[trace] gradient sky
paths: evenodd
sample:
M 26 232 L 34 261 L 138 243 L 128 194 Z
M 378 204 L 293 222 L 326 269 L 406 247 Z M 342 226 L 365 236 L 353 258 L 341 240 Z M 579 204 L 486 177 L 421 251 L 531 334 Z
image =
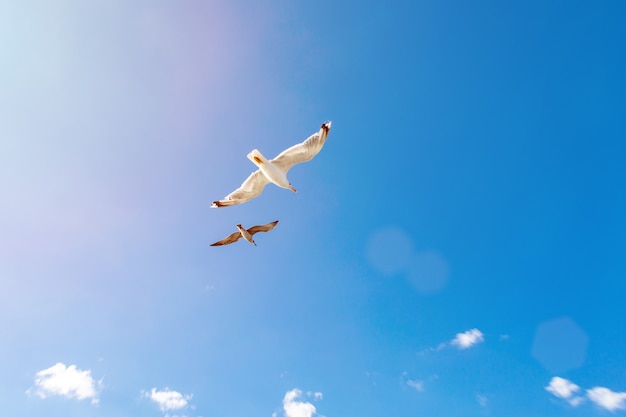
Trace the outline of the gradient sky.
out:
M 121 1 L 29 0 L 0 3 L 0 322 L 0 410 L 8 416 L 182 417 L 517 416 L 555 417 L 626 415 L 626 3 L 622 1 L 417 1 L 397 2 L 242 0 Z M 210 209 L 211 202 L 232 192 L 255 168 L 245 155 L 256 147 L 269 158 L 312 134 L 327 120 L 334 122 L 327 143 L 316 158 L 289 171 L 297 195 L 269 184 L 261 197 L 236 207 Z M 279 219 L 276 230 L 255 236 L 257 248 L 244 241 L 225 247 L 208 246 L 234 231 L 238 222 L 247 227 Z

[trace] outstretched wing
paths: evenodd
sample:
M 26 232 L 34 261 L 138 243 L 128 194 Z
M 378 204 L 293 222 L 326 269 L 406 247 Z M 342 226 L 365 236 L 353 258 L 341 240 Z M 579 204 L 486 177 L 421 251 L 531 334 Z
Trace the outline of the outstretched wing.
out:
M 269 181 L 259 169 L 251 174 L 242 184 L 240 187 L 228 195 L 223 200 L 214 201 L 211 206 L 212 208 L 236 205 L 246 202 L 258 196 L 262 193 L 264 188 L 269 182 Z
M 275 158 L 270 162 L 274 165 L 280 168 L 283 172 L 287 172 L 293 165 L 311 160 L 316 155 L 320 152 L 325 142 L 331 127 L 331 122 L 326 122 L 321 126 L 320 130 L 309 137 L 301 143 L 293 146 L 283 151 Z
M 217 246 L 230 244 L 235 242 L 241 238 L 242 237 L 240 232 L 238 231 L 233 233 L 224 239 L 221 240 L 210 245 L 211 246 Z
M 277 225 L 278 221 L 277 219 L 276 221 L 268 223 L 264 225 L 260 225 L 252 227 L 247 231 L 252 235 L 253 235 L 258 232 L 267 232 L 271 230 Z

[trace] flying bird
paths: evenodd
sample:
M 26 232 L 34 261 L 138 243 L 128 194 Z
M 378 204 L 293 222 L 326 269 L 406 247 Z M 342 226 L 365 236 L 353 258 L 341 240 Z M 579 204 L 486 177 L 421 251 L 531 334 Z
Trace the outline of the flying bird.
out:
M 250 152 L 247 156 L 259 169 L 251 174 L 242 184 L 239 188 L 234 191 L 221 200 L 214 201 L 211 206 L 213 208 L 236 205 L 246 202 L 260 195 L 267 184 L 271 182 L 280 187 L 296 192 L 296 190 L 288 180 L 286 175 L 290 168 L 299 163 L 306 162 L 310 160 L 319 153 L 323 146 L 329 133 L 331 126 L 330 121 L 321 125 L 320 130 L 309 137 L 304 141 L 285 150 L 272 160 L 268 160 L 256 149 Z
M 278 221 L 277 219 L 276 221 L 268 223 L 264 225 L 259 225 L 252 227 L 248 229 L 243 228 L 241 224 L 236 225 L 238 231 L 233 233 L 226 238 L 212 244 L 209 246 L 218 246 L 225 245 L 233 243 L 237 241 L 242 237 L 249 242 L 257 246 L 252 236 L 259 232 L 267 232 L 273 229 L 277 225 Z

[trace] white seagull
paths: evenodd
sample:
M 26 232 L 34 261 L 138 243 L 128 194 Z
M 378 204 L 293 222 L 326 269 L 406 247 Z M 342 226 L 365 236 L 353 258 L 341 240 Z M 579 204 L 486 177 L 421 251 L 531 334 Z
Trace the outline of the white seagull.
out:
M 330 121 L 323 124 L 318 132 L 314 133 L 304 141 L 285 150 L 272 160 L 268 160 L 256 149 L 250 152 L 247 156 L 259 169 L 251 174 L 242 184 L 239 188 L 234 191 L 221 200 L 214 201 L 211 206 L 213 208 L 236 205 L 246 202 L 260 195 L 267 184 L 271 182 L 282 188 L 288 189 L 297 192 L 288 180 L 286 175 L 289 169 L 296 164 L 309 161 L 320 152 L 325 142 L 331 127 Z
M 249 242 L 257 246 L 255 242 L 252 237 L 255 233 L 260 232 L 267 232 L 273 229 L 277 225 L 278 221 L 278 220 L 268 223 L 264 225 L 260 225 L 252 227 L 248 229 L 243 228 L 241 224 L 236 225 L 238 231 L 233 233 L 227 237 L 221 240 L 210 245 L 211 246 L 216 246 L 225 245 L 233 243 L 237 241 L 242 237 Z

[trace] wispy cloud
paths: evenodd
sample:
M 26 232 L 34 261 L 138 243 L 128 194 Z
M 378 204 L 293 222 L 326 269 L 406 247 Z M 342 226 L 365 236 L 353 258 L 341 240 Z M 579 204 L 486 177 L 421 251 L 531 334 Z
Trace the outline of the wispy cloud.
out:
M 144 397 L 148 398 L 158 405 L 160 410 L 163 412 L 185 409 L 193 395 L 185 395 L 179 392 L 166 388 L 160 391 L 153 387 L 152 390 L 144 393 Z
M 480 343 L 484 341 L 484 335 L 479 329 L 475 328 L 462 333 L 458 333 L 454 339 L 450 343 L 450 344 L 458 347 L 458 349 L 466 349 L 476 344 Z
M 488 403 L 488 400 L 486 396 L 479 394 L 476 395 L 476 400 L 478 404 L 482 407 L 486 407 Z
M 323 394 L 320 392 L 315 392 L 307 391 L 307 395 L 310 397 L 312 397 L 316 400 L 320 400 L 323 398 Z
M 420 392 L 424 391 L 424 381 L 420 380 L 412 380 L 410 379 L 405 383 L 409 386 L 413 388 L 417 391 Z
M 27 393 L 32 393 L 43 399 L 49 396 L 55 395 L 77 400 L 90 399 L 92 404 L 97 404 L 99 400 L 98 396 L 101 389 L 101 381 L 95 381 L 91 376 L 91 370 L 80 370 L 74 365 L 67 366 L 60 362 L 51 367 L 37 372 L 35 376 L 35 386 L 27 391 Z
M 442 350 L 448 346 L 448 343 L 444 342 L 441 343 L 435 347 L 430 347 L 418 352 L 419 355 L 431 352 L 437 352 Z
M 316 414 L 316 408 L 312 403 L 298 400 L 302 395 L 302 391 L 296 388 L 287 392 L 284 397 L 283 402 L 284 415 L 287 417 L 311 417 Z M 312 396 L 316 399 L 321 399 L 324 395 L 320 392 L 313 393 L 309 392 L 308 395 Z
M 426 379 L 412 379 L 408 377 L 408 372 L 404 371 L 401 376 L 401 383 L 406 385 L 418 392 L 424 392 L 426 384 Z M 439 377 L 435 374 L 427 378 L 428 382 L 436 379 Z
M 587 390 L 587 395 L 590 400 L 599 406 L 608 410 L 613 411 L 626 409 L 626 392 L 616 392 L 604 387 L 594 387 L 594 388 Z
M 576 395 L 576 393 L 580 391 L 580 387 L 567 379 L 555 376 L 550 381 L 549 385 L 544 388 L 555 396 L 559 398 L 563 399 L 567 401 L 573 406 L 577 406 L 583 402 L 584 398 Z

